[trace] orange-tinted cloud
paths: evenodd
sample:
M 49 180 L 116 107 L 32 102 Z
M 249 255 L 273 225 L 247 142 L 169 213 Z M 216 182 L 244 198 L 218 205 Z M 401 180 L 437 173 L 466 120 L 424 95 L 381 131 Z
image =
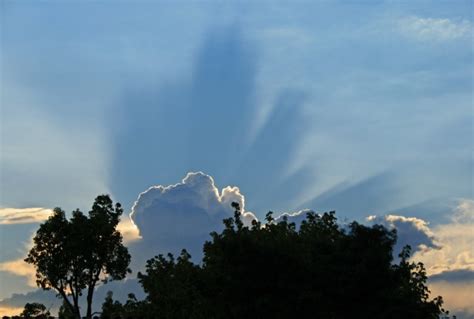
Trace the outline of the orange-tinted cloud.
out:
M 437 240 L 441 243 L 441 248 L 436 250 L 432 249 L 421 250 L 414 254 L 413 259 L 423 262 L 427 269 L 428 275 L 435 275 L 442 272 L 460 270 L 467 270 L 474 271 L 474 201 L 470 200 L 462 200 L 452 214 L 452 223 L 440 225 L 433 227 L 432 231 Z
M 23 308 L 19 307 L 13 307 L 2 305 L 4 306 L 0 306 L 0 316 L 12 316 L 19 315 L 23 310 Z
M 432 296 L 436 296 L 440 295 L 443 297 L 445 308 L 450 311 L 453 315 L 457 315 L 460 319 L 459 313 L 466 313 L 474 317 L 474 281 L 460 282 L 454 282 L 440 281 L 428 284 Z
M 141 239 L 141 238 L 138 227 L 135 224 L 128 216 L 125 216 L 120 222 L 117 227 L 117 230 L 121 233 L 123 237 L 124 243 L 129 243 Z
M 50 209 L 44 208 L 0 208 L 0 225 L 18 224 L 37 223 L 41 222 L 47 219 L 54 212 Z
M 31 265 L 27 263 L 21 258 L 14 260 L 0 263 L 0 271 L 4 271 L 18 276 L 23 276 L 27 278 L 28 285 L 32 287 L 36 287 L 35 268 Z

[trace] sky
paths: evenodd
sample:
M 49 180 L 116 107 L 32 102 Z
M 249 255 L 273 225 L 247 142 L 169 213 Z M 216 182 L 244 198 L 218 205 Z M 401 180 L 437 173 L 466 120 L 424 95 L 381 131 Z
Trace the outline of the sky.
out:
M 59 302 L 36 290 L 31 270 L 23 261 L 37 227 L 57 205 L 68 211 L 78 208 L 88 211 L 96 195 L 106 193 L 123 204 L 126 214 L 121 225 L 137 271 L 146 259 L 160 253 L 188 247 L 196 260 L 201 254 L 198 244 L 231 213 L 230 202 L 241 202 L 248 221 L 263 218 L 268 210 L 298 218 L 306 208 L 320 212 L 335 210 L 341 222 L 355 220 L 369 224 L 378 223 L 398 229 L 401 242 L 417 246 L 414 257 L 427 265 L 432 292 L 444 295 L 447 308 L 458 314 L 458 318 L 474 318 L 474 307 L 468 302 L 474 298 L 473 91 L 473 5 L 471 1 L 226 1 L 0 1 L 0 313 L 12 313 L 34 297 L 57 306 Z M 138 289 L 132 277 L 123 285 Z

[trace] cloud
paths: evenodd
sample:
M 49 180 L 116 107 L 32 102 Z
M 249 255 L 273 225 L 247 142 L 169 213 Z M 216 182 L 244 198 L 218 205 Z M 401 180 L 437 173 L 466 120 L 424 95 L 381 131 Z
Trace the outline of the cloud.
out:
M 276 224 L 277 223 L 283 220 L 284 217 L 286 217 L 289 223 L 295 223 L 297 227 L 298 228 L 302 221 L 305 220 L 308 213 L 315 212 L 312 210 L 308 209 L 304 209 L 296 212 L 284 213 L 283 213 L 275 217 L 274 216 Z
M 432 231 L 437 240 L 441 243 L 442 248 L 437 250 L 429 250 L 419 251 L 414 254 L 413 258 L 422 262 L 427 266 L 427 270 L 430 275 L 436 275 L 444 272 L 464 270 L 469 271 L 474 271 L 474 224 L 473 220 L 474 216 L 474 209 L 473 200 L 469 199 L 460 199 L 457 207 L 450 213 L 451 219 L 451 223 L 441 224 L 433 227 Z
M 282 210 L 288 210 L 295 207 L 288 201 L 306 185 L 314 182 L 309 173 L 307 158 L 294 155 L 304 143 L 303 137 L 307 134 L 310 121 L 303 113 L 309 97 L 305 89 L 293 86 L 294 82 L 286 82 L 268 94 L 268 100 L 264 104 L 259 97 L 264 89 L 259 87 L 258 80 L 262 64 L 260 42 L 252 36 L 251 32 L 237 22 L 230 25 L 211 26 L 200 36 L 192 37 L 199 40 L 195 47 L 186 54 L 194 59 L 173 60 L 190 66 L 184 74 L 178 74 L 174 71 L 156 82 L 145 76 L 134 78 L 126 87 L 114 113 L 114 117 L 120 123 L 112 138 L 112 171 L 110 184 L 112 193 L 120 199 L 125 207 L 131 207 L 137 193 L 143 190 L 145 185 L 153 185 L 158 180 L 165 185 L 173 183 L 178 179 L 177 172 L 204 170 L 223 183 L 235 183 L 253 195 L 252 210 L 268 209 L 268 202 Z M 304 167 L 297 175 L 287 171 L 293 166 Z M 288 183 L 293 183 L 294 187 L 289 190 Z M 294 166 L 295 161 L 302 162 Z
M 52 213 L 52 209 L 42 208 L 0 208 L 0 225 L 17 224 L 39 223 L 47 219 Z
M 419 218 L 390 215 L 381 217 L 371 216 L 367 219 L 375 223 L 379 223 L 398 230 L 399 242 L 421 248 L 416 251 L 411 258 L 414 261 L 424 263 L 429 278 L 428 284 L 433 296 L 441 295 L 445 301 L 445 307 L 460 318 L 474 318 L 474 307 L 472 303 L 474 296 L 474 244 L 474 201 L 470 199 L 458 199 L 456 207 L 444 213 L 449 218 L 449 222 L 431 227 L 424 220 Z
M 39 223 L 47 219 L 53 212 L 51 209 L 41 208 L 24 208 L 20 209 L 16 208 L 0 208 L 0 224 L 4 227 L 14 227 L 18 224 L 30 224 Z M 17 249 L 19 254 L 23 257 L 18 258 L 11 256 L 2 255 L 4 261 L 0 261 L 0 272 L 3 272 L 18 276 L 26 277 L 26 284 L 30 287 L 36 287 L 35 267 L 23 261 L 26 256 L 26 252 L 33 246 L 33 240 L 31 236 L 29 241 L 24 242 L 24 247 L 21 249 Z M 132 243 L 140 238 L 137 226 L 133 222 L 128 216 L 124 216 L 117 227 L 117 229 L 121 232 L 125 244 Z M 6 242 L 11 238 L 5 238 L 5 244 L 10 245 Z M 20 231 L 16 229 L 12 231 L 17 233 Z M 0 229 L 0 232 L 5 231 L 6 233 L 6 229 Z M 17 240 L 15 244 L 19 244 Z
M 420 218 L 399 216 L 395 215 L 377 216 L 370 216 L 366 219 L 372 223 L 381 224 L 391 229 L 397 229 L 398 235 L 398 247 L 408 244 L 414 247 L 418 248 L 413 255 L 413 259 L 424 263 L 427 268 L 428 274 L 435 275 L 452 271 L 474 271 L 474 231 L 474 201 L 470 199 L 459 199 L 456 206 L 452 211 L 444 214 L 450 217 L 450 222 L 430 227 L 427 221 Z
M 254 214 L 245 211 L 246 204 L 244 196 L 238 187 L 227 186 L 221 189 L 216 186 L 214 178 L 201 172 L 191 172 L 186 175 L 181 182 L 167 186 L 157 185 L 149 188 L 138 196 L 129 218 L 125 218 L 120 227 L 128 241 L 134 265 L 142 267 L 145 260 L 160 253 L 177 253 L 183 248 L 188 249 L 197 261 L 201 256 L 202 243 L 210 239 L 209 232 L 222 230 L 222 219 L 232 216 L 233 212 L 231 202 L 238 202 L 242 208 L 245 224 L 249 225 L 255 218 Z M 473 236 L 472 231 L 473 201 L 468 199 L 461 199 L 451 213 L 451 223 L 431 227 L 424 219 L 396 215 L 372 216 L 367 219 L 372 223 L 380 223 L 390 228 L 397 228 L 399 235 L 399 246 L 410 244 L 418 249 L 412 258 L 424 263 L 431 278 L 429 283 L 434 295 L 440 294 L 445 297 L 448 309 L 467 312 L 471 311 L 467 303 L 459 299 L 471 295 L 464 282 L 473 281 L 474 261 L 472 249 Z M 34 271 L 20 259 L 0 264 L 0 270 L 29 278 L 29 283 L 34 286 Z M 98 288 L 96 307 L 100 304 L 102 292 L 111 289 L 125 293 L 130 292 L 140 293 L 141 289 L 134 278 L 122 283 L 118 282 Z M 294 213 L 283 213 L 275 217 L 277 222 L 287 215 L 290 222 L 299 224 L 310 210 L 302 210 Z M 32 299 L 34 295 L 17 294 L 0 305 L 14 306 L 21 303 L 26 297 Z
M 119 224 L 117 225 L 117 229 L 122 235 L 124 243 L 127 244 L 135 241 L 141 239 L 140 233 L 138 228 L 133 221 L 129 216 L 124 216 L 121 220 Z
M 38 302 L 43 304 L 51 310 L 52 314 L 56 313 L 62 303 L 62 299 L 56 296 L 56 293 L 52 290 L 47 290 L 38 289 L 25 293 L 13 293 L 10 297 L 0 300 L 0 314 L 4 311 L 5 315 L 16 315 L 23 310 L 23 306 L 28 302 Z M 125 302 L 129 293 L 134 293 L 138 300 L 144 299 L 145 295 L 137 279 L 127 279 L 122 281 L 113 281 L 106 284 L 97 286 L 94 294 L 93 311 L 100 311 L 101 305 L 105 298 L 108 291 L 113 291 L 114 300 Z M 80 299 L 80 305 L 81 309 L 86 309 L 85 298 Z
M 188 249 L 196 259 L 200 257 L 202 246 L 205 241 L 210 239 L 209 233 L 223 228 L 222 219 L 233 216 L 234 210 L 231 206 L 232 202 L 239 203 L 243 213 L 242 217 L 245 225 L 249 226 L 256 217 L 250 212 L 245 211 L 245 198 L 238 187 L 227 186 L 221 189 L 217 188 L 212 177 L 201 172 L 193 172 L 186 175 L 182 181 L 176 184 L 167 186 L 159 185 L 151 187 L 139 195 L 132 209 L 130 216 L 125 216 L 118 226 L 132 254 L 132 263 L 141 267 L 145 264 L 145 260 L 150 258 L 157 254 L 170 252 L 177 253 L 184 248 Z M 23 257 L 0 263 L 0 271 L 27 278 L 29 287 L 36 287 L 34 267 L 24 262 Z M 46 298 L 44 294 L 38 292 L 27 294 L 15 294 L 0 306 L 7 305 L 12 306 L 24 303 L 25 300 L 37 300 L 33 298 Z M 141 293 L 137 283 L 130 279 L 126 287 L 117 282 L 97 290 L 99 291 L 116 286 L 119 291 L 126 290 Z M 3 214 L 6 220 L 15 214 L 11 213 Z M 31 241 L 25 245 L 26 251 L 32 245 Z M 24 212 L 35 212 L 35 209 L 28 209 Z M 31 216 L 25 213 L 20 216 Z M 95 300 L 101 300 L 98 296 Z
M 452 283 L 457 282 L 461 282 L 474 281 L 474 270 L 460 269 L 461 270 L 445 271 L 444 271 L 435 275 L 430 276 L 430 282 L 432 282 L 447 281 Z
M 238 187 L 227 186 L 220 191 L 216 186 L 213 178 L 201 172 L 187 173 L 185 178 L 179 183 L 167 186 L 159 185 L 151 187 L 139 195 L 132 209 L 130 216 L 133 223 L 137 225 L 141 239 L 131 245 L 132 251 L 146 258 L 150 258 L 158 253 L 177 252 L 184 248 L 188 249 L 195 258 L 200 256 L 203 243 L 210 238 L 208 233 L 222 229 L 222 219 L 233 216 L 232 202 L 238 202 L 243 213 L 243 221 L 247 226 L 251 225 L 252 220 L 256 219 L 253 213 L 245 211 L 245 200 Z
M 470 224 L 474 224 L 474 200 L 464 199 L 465 200 L 461 200 L 456 208 L 452 217 L 452 220 L 456 223 Z
M 394 249 L 394 253 L 398 254 L 405 245 L 409 245 L 413 248 L 419 250 L 425 250 L 429 248 L 440 249 L 439 243 L 437 243 L 434 235 L 428 226 L 427 222 L 421 219 L 413 217 L 408 217 L 393 215 L 387 215 L 382 217 L 370 216 L 366 220 L 375 224 L 380 224 L 390 229 L 397 229 L 398 238 L 397 243 Z
M 423 18 L 415 16 L 412 16 L 403 18 L 398 21 L 399 30 L 405 35 L 417 39 L 423 40 L 444 41 L 457 39 L 467 37 L 472 34 L 473 27 L 471 22 L 465 19 L 457 21 L 445 18 Z
M 14 293 L 8 298 L 2 299 L 0 302 L 0 307 L 6 307 L 10 308 L 15 307 L 22 307 L 28 302 L 36 302 L 44 304 L 47 307 L 52 307 L 57 308 L 61 305 L 61 301 L 57 298 L 55 293 L 51 290 L 44 290 L 38 289 L 33 291 L 22 294 L 23 293 Z
M 36 287 L 36 278 L 35 274 L 36 274 L 35 268 L 31 265 L 24 262 L 23 258 L 14 260 L 0 263 L 0 271 L 7 272 L 18 276 L 22 276 L 27 277 L 28 281 L 27 282 L 30 287 Z
M 460 319 L 474 319 L 474 305 L 472 301 L 474 298 L 474 280 L 471 280 L 462 282 L 454 281 L 456 282 L 441 281 L 429 282 L 429 287 L 432 296 L 442 295 L 444 302 L 444 308 L 450 311 L 450 315 L 456 315 Z
M 0 316 L 13 316 L 18 315 L 22 312 L 24 308 L 22 307 L 1 306 L 0 306 Z

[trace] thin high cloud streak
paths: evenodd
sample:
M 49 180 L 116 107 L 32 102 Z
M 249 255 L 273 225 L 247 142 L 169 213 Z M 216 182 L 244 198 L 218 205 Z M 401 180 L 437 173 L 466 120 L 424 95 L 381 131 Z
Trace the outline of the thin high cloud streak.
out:
M 41 208 L 25 208 L 21 209 L 11 208 L 0 208 L 0 225 L 21 224 L 25 224 L 36 223 L 41 222 L 47 219 L 53 213 L 51 209 Z
M 411 16 L 399 20 L 399 25 L 400 31 L 406 36 L 428 41 L 446 41 L 455 40 L 461 38 L 469 38 L 473 33 L 473 26 L 471 22 L 466 19 L 459 20 L 455 20 L 444 18 L 426 18 L 415 16 Z

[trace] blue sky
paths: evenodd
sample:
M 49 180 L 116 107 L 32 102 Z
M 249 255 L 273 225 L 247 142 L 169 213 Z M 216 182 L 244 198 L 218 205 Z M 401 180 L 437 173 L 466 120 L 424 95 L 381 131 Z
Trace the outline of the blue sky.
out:
M 340 218 L 363 220 L 368 216 L 393 213 L 425 220 L 435 228 L 452 222 L 451 213 L 473 198 L 473 61 L 472 56 L 473 10 L 471 1 L 336 1 L 290 2 L 54 1 L 1 1 L 1 149 L 0 208 L 64 207 L 67 211 L 79 207 L 86 211 L 96 194 L 109 193 L 129 211 L 140 193 L 152 186 L 178 184 L 189 171 L 202 171 L 212 176 L 218 189 L 235 184 L 245 196 L 246 209 L 260 218 L 269 210 L 281 213 L 310 208 L 318 211 L 336 210 Z M 21 257 L 37 224 L 14 224 L 0 223 L 1 248 L 0 263 Z M 0 279 L 6 288 L 0 290 L 0 300 L 17 287 L 19 293 L 31 290 L 25 278 L 0 270 Z

